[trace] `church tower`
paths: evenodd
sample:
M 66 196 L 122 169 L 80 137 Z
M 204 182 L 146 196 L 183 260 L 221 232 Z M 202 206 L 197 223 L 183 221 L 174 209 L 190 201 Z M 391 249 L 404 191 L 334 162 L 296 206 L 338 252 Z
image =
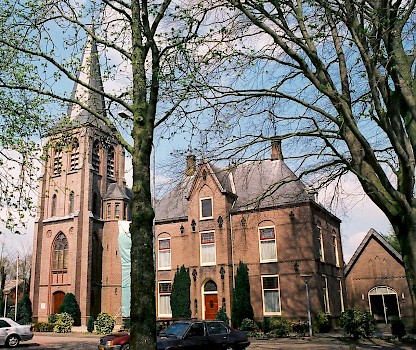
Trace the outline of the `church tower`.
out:
M 76 82 L 71 96 L 89 107 L 94 113 L 89 113 L 76 104 L 69 106 L 67 118 L 58 123 L 48 136 L 43 170 L 40 180 L 39 188 L 38 209 L 35 226 L 31 283 L 31 296 L 34 320 L 39 322 L 47 321 L 49 314 L 57 313 L 66 293 L 71 293 L 75 295 L 81 311 L 81 324 L 85 326 L 90 315 L 96 316 L 102 311 L 110 281 L 103 281 L 103 262 L 111 247 L 112 242 L 117 242 L 118 230 L 111 230 L 118 220 L 127 220 L 129 195 L 127 195 L 124 177 L 124 150 L 106 125 L 93 114 L 105 115 L 104 100 L 100 94 Z M 78 78 L 99 92 L 103 89 L 98 59 L 97 43 L 88 38 L 86 45 Z M 109 262 L 117 264 L 116 258 L 111 257 Z M 118 273 L 119 266 L 113 266 L 114 273 Z

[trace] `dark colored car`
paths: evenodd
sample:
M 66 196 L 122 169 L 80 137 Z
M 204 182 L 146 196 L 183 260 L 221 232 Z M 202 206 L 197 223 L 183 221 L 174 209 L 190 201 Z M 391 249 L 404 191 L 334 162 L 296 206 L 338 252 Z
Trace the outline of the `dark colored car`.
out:
M 246 332 L 235 330 L 231 328 L 221 321 L 210 321 L 185 320 L 181 321 L 176 321 L 163 331 L 159 335 L 157 339 L 157 350 L 176 350 L 180 349 L 199 350 L 219 350 L 224 349 L 242 350 L 249 346 L 250 342 L 248 341 Z M 116 349 L 125 350 L 129 349 L 129 343 L 130 335 L 125 332 L 107 335 L 101 338 L 98 345 L 99 350 L 111 350 Z

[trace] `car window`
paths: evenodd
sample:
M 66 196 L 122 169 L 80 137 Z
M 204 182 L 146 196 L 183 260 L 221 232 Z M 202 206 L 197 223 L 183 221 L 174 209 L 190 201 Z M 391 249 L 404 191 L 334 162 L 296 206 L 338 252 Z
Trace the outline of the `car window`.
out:
M 208 331 L 210 335 L 220 334 L 224 334 L 228 333 L 228 329 L 227 328 L 223 323 L 219 322 L 209 322 L 208 324 L 207 322 Z
M 205 333 L 204 328 L 204 324 L 202 323 L 193 323 L 190 328 L 187 334 L 189 336 L 204 336 Z
M 176 322 L 171 325 L 164 331 L 160 334 L 163 335 L 163 334 L 167 335 L 172 335 L 177 337 L 181 337 L 189 326 L 189 323 L 183 322 Z
M 10 327 L 10 325 L 4 320 L 0 320 L 0 328 Z

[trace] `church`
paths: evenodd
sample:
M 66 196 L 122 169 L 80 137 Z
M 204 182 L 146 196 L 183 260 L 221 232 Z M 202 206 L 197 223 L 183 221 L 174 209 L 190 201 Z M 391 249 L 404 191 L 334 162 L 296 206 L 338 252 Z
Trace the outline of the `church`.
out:
M 284 317 L 294 321 L 307 320 L 308 303 L 313 316 L 322 311 L 335 321 L 344 309 L 345 281 L 339 219 L 317 202 L 315 193 L 311 192 L 285 164 L 279 139 L 270 143 L 270 156 L 266 159 L 224 167 L 202 160 L 198 161 L 190 154 L 186 160 L 186 169 L 182 179 L 176 187 L 155 203 L 154 251 L 156 275 L 156 315 L 161 320 L 171 318 L 170 295 L 175 272 L 182 265 L 189 269 L 191 281 L 191 316 L 201 319 L 212 319 L 222 307 L 230 318 L 237 266 L 242 262 L 248 266 L 254 317 L 259 320 L 265 317 Z M 107 312 L 115 317 L 118 324 L 129 314 L 129 257 L 128 242 L 129 202 L 131 195 L 124 178 L 125 155 L 122 147 L 105 124 L 91 114 L 76 106 L 69 106 L 66 123 L 61 123 L 48 135 L 43 172 L 40 180 L 38 209 L 35 226 L 31 283 L 30 289 L 34 321 L 47 321 L 49 315 L 57 312 L 66 293 L 75 294 L 81 311 L 81 323 L 85 325 L 90 315 L 95 317 L 101 312 Z M 102 89 L 96 44 L 88 42 L 83 56 L 84 68 L 79 74 L 82 79 L 98 89 Z M 103 98 L 76 84 L 72 93 L 97 113 L 105 113 Z

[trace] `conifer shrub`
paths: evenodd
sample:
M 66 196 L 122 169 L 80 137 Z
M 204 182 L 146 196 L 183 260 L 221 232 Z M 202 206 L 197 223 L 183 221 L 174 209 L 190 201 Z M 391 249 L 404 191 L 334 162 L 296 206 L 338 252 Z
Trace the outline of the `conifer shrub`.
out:
M 374 319 L 370 312 L 356 309 L 348 309 L 341 313 L 339 323 L 340 321 L 340 326 L 344 329 L 344 333 L 356 339 L 361 338 L 366 338 L 371 337 L 374 331 Z
M 97 334 L 108 334 L 112 332 L 114 328 L 115 324 L 115 321 L 113 317 L 107 313 L 103 312 L 101 312 L 97 317 L 97 318 L 94 323 L 95 323 L 95 327 Z
M 218 311 L 216 315 L 216 319 L 225 322 L 228 326 L 229 322 L 229 317 L 227 316 L 225 308 L 221 307 Z
M 19 300 L 17 304 L 17 317 L 16 319 L 18 323 L 23 324 L 30 324 L 32 321 L 32 306 L 31 301 L 28 294 L 25 294 L 22 299 Z
M 235 287 L 233 290 L 233 303 L 231 316 L 232 322 L 233 327 L 238 328 L 240 327 L 244 319 L 249 319 L 253 320 L 254 314 L 250 299 L 250 285 L 247 265 L 240 261 L 236 274 L 235 279 Z
M 58 318 L 54 325 L 53 331 L 56 333 L 69 333 L 71 332 L 74 321 L 72 317 L 69 313 L 64 312 L 57 314 Z
M 81 324 L 81 314 L 79 306 L 77 301 L 75 295 L 71 293 L 67 293 L 64 297 L 63 302 L 58 308 L 58 312 L 61 313 L 65 313 L 63 312 L 70 314 L 72 318 L 74 321 L 74 326 L 80 326 Z
M 189 274 L 189 269 L 186 269 L 184 265 L 179 268 L 181 269 L 177 268 L 172 286 L 170 301 L 171 309 L 173 318 L 191 318 L 191 311 L 190 290 L 191 282 Z
M 94 331 L 95 324 L 94 326 L 95 318 L 91 315 L 90 315 L 87 322 L 87 330 L 90 334 L 91 333 Z
M 394 337 L 399 339 L 400 340 L 406 335 L 406 331 L 405 326 L 403 322 L 400 318 L 396 318 L 391 321 L 391 332 Z

